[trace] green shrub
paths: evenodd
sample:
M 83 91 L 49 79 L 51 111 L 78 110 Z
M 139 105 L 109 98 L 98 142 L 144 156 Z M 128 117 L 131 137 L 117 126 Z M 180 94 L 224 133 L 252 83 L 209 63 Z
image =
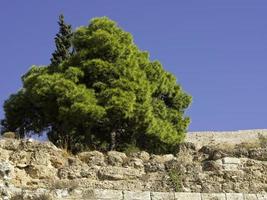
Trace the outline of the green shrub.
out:
M 168 172 L 168 174 L 170 178 L 172 184 L 174 188 L 175 192 L 177 192 L 181 191 L 182 186 L 181 177 L 181 176 L 177 170 L 173 168 L 174 169 L 170 169 Z
M 136 153 L 141 151 L 140 148 L 135 145 L 131 144 L 129 145 L 127 145 L 123 150 L 123 152 L 127 155 L 129 155 L 133 153 Z

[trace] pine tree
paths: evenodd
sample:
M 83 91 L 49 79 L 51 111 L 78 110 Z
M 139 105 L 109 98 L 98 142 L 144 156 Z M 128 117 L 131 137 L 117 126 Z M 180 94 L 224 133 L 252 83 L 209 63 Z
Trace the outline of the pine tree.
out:
M 66 24 L 64 20 L 64 16 L 61 14 L 59 17 L 58 26 L 59 24 L 59 32 L 60 33 L 56 34 L 55 41 L 56 49 L 54 53 L 52 55 L 51 62 L 51 66 L 56 66 L 60 64 L 63 61 L 70 57 L 70 53 L 71 43 L 72 32 L 71 25 Z

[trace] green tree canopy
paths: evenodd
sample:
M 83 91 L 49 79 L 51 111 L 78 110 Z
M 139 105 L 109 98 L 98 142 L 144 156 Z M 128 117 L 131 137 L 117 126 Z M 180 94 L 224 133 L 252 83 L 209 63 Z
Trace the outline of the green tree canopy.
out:
M 186 130 L 190 120 L 183 115 L 192 98 L 182 90 L 181 86 L 177 84 L 176 78 L 170 73 L 165 71 L 159 61 L 151 61 L 147 52 L 141 51 L 134 43 L 131 34 L 123 30 L 114 22 L 105 17 L 92 19 L 88 26 L 79 27 L 73 34 L 72 45 L 75 53 L 57 65 L 40 67 L 34 66 L 22 77 L 23 87 L 19 92 L 11 96 L 4 104 L 5 116 L 3 123 L 6 130 L 18 132 L 22 137 L 26 134 L 40 134 L 46 131 L 50 140 L 59 146 L 65 146 L 73 151 L 86 147 L 93 149 L 107 148 L 120 150 L 129 145 L 135 145 L 140 148 L 155 152 L 168 152 L 184 139 Z

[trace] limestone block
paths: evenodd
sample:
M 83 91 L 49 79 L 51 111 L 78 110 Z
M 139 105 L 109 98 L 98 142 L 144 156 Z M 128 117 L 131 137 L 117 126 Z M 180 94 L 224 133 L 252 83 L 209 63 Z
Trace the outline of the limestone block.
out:
M 43 165 L 47 166 L 51 165 L 50 158 L 50 154 L 42 151 L 40 149 L 39 151 L 38 150 L 34 151 L 31 155 L 30 162 L 31 165 Z
M 139 158 L 144 162 L 145 162 L 149 161 L 150 157 L 149 153 L 145 152 L 146 151 L 142 151 L 138 154 L 138 158 Z
M 258 199 L 256 194 L 244 194 L 244 200 L 258 200 Z
M 122 192 L 124 193 L 124 198 L 122 199 L 127 200 L 151 200 L 150 196 L 150 192 L 137 192 L 127 191 Z
M 144 168 L 143 161 L 141 159 L 137 158 L 131 158 L 127 161 L 126 166 L 132 167 L 138 169 L 143 169 Z
M 157 163 L 164 164 L 166 162 L 170 161 L 174 159 L 174 155 L 172 154 L 167 154 L 162 156 L 158 155 L 153 155 L 151 156 L 151 160 Z
M 10 161 L 12 161 L 13 162 L 15 166 L 25 167 L 29 165 L 31 160 L 32 153 L 31 152 L 27 152 L 23 150 L 17 150 L 19 151 L 14 151 L 10 156 Z
M 9 160 L 10 155 L 12 152 L 13 151 L 2 149 L 0 151 L 0 158 L 3 160 Z
M 161 172 L 165 171 L 165 165 L 162 163 L 158 163 L 153 160 L 154 161 L 148 162 L 144 164 L 145 170 L 147 173 L 150 172 Z
M 57 171 L 56 169 L 52 167 L 48 167 L 43 165 L 30 165 L 29 167 L 25 168 L 26 173 L 32 178 L 35 179 L 49 179 L 53 180 L 56 177 Z
M 78 158 L 89 165 L 90 166 L 96 165 L 101 166 L 105 166 L 105 158 L 103 154 L 104 153 L 102 153 L 98 151 L 93 151 L 89 152 L 82 152 L 78 154 Z
M 98 189 L 100 190 L 94 190 L 94 198 L 100 200 L 121 200 L 123 199 L 123 195 L 122 191 L 116 190 L 102 190 Z
M 238 165 L 234 164 L 224 164 L 223 167 L 224 170 L 227 171 L 237 171 L 238 169 Z
M 199 193 L 175 193 L 175 200 L 201 200 L 201 194 Z
M 227 193 L 226 196 L 227 200 L 243 200 L 243 194 L 241 193 Z
M 221 165 L 218 165 L 217 162 L 216 162 L 212 160 L 210 161 L 205 161 L 204 160 L 203 165 L 202 167 L 203 171 L 216 171 L 220 169 L 221 167 Z
M 14 168 L 14 176 L 11 180 L 10 183 L 13 184 L 22 186 L 26 186 L 26 183 L 30 181 L 31 177 L 27 174 L 26 174 L 25 170 L 22 170 L 18 168 Z
M 64 198 L 68 196 L 69 194 L 67 189 L 56 189 L 55 192 L 55 196 L 58 198 Z
M 226 195 L 222 193 L 203 193 L 202 196 L 202 200 L 226 200 Z
M 175 200 L 175 194 L 170 192 L 152 192 L 151 195 L 151 200 Z
M 114 151 L 110 151 L 107 153 L 108 157 L 108 161 L 110 165 L 117 166 L 122 166 L 122 165 L 127 158 L 126 154 L 121 152 Z
M 224 165 L 225 164 L 236 164 L 237 165 L 241 163 L 240 159 L 239 158 L 229 157 L 225 157 L 222 159 Z
M 173 154 L 165 154 L 167 155 L 163 155 L 162 158 L 164 162 L 164 163 L 172 160 L 175 158 Z
M 0 180 L 3 181 L 7 181 L 11 179 L 13 175 L 14 169 L 12 165 L 10 165 L 12 164 L 6 161 L 2 161 L 1 163 L 0 161 Z
M 222 166 L 223 164 L 223 163 L 222 159 L 219 159 L 214 161 L 217 165 Z
M 109 180 L 126 180 L 140 178 L 143 176 L 144 172 L 143 170 L 140 170 L 132 168 L 127 168 L 111 166 L 107 166 L 109 167 L 104 167 L 99 170 L 98 175 L 100 179 Z
M 0 142 L 0 148 L 8 150 L 15 151 L 18 149 L 19 144 L 19 140 L 7 139 L 1 139 Z
M 253 149 L 249 151 L 249 158 L 255 159 L 256 160 L 266 161 L 267 157 L 267 148 L 262 148 L 260 149 Z
M 267 200 L 267 194 L 257 194 L 257 196 L 258 200 Z

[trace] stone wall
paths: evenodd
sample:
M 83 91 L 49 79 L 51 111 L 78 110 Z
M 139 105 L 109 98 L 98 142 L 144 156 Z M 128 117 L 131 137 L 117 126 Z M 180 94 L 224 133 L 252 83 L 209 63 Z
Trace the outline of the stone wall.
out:
M 54 198 L 67 198 L 78 199 L 87 194 L 95 196 L 101 199 L 99 195 L 104 194 L 122 194 L 121 198 L 130 199 L 131 194 L 137 200 L 138 194 L 145 195 L 150 199 L 164 199 L 164 197 L 182 199 L 184 195 L 192 195 L 198 198 L 207 199 L 207 194 L 220 193 L 221 198 L 234 199 L 240 199 L 241 197 L 247 199 L 266 199 L 266 195 L 261 197 L 261 195 L 267 194 L 267 146 L 247 146 L 239 145 L 231 149 L 227 147 L 223 149 L 208 145 L 197 148 L 194 143 L 183 143 L 177 149 L 177 154 L 158 155 L 150 154 L 144 151 L 131 153 L 127 155 L 121 152 L 112 151 L 105 153 L 94 151 L 82 152 L 76 155 L 72 155 L 65 151 L 56 147 L 51 142 L 41 142 L 33 140 L 0 139 L 0 196 L 8 198 L 17 193 L 34 194 L 44 191 L 49 194 L 54 194 Z M 249 197 L 245 193 L 252 193 Z M 231 196 L 228 195 L 231 193 L 236 193 Z
M 254 130 L 249 130 L 229 131 L 209 131 L 193 132 L 189 132 L 187 135 L 187 139 L 186 137 L 187 142 L 191 142 L 195 144 L 195 145 L 199 147 L 207 145 L 213 145 L 224 146 L 224 145 L 228 146 L 235 145 L 243 143 L 248 143 L 257 142 L 259 134 L 263 135 L 267 138 L 267 129 L 252 129 Z

